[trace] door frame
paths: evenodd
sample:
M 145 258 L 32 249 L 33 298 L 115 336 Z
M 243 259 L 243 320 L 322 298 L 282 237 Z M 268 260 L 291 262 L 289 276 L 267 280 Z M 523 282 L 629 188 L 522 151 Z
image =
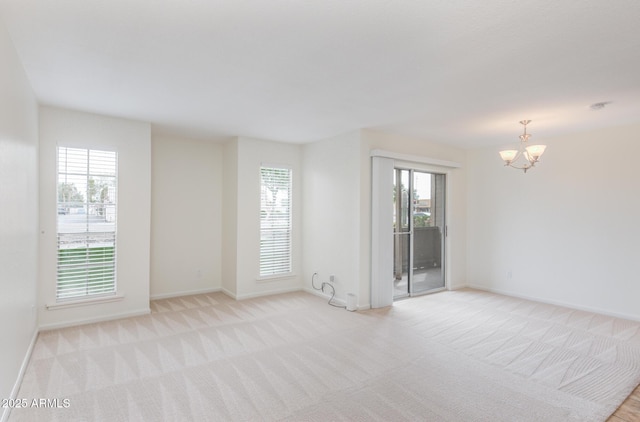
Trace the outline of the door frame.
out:
M 448 257 L 447 227 L 448 213 L 448 176 L 446 171 L 431 169 L 427 170 L 427 166 L 421 166 L 414 163 L 406 163 L 399 161 L 394 161 L 394 172 L 396 175 L 398 170 L 409 172 L 408 200 L 409 204 L 408 227 L 408 232 L 404 233 L 399 233 L 394 230 L 394 247 L 398 235 L 409 235 L 408 268 L 407 278 L 408 288 L 406 294 L 398 296 L 394 294 L 393 301 L 439 292 L 447 289 L 449 284 L 447 275 Z M 416 231 L 414 226 L 413 203 L 415 187 L 415 172 L 431 175 L 440 175 L 444 176 L 444 224 L 442 228 L 441 253 L 442 255 L 440 260 L 443 282 L 443 286 L 432 289 L 416 292 L 414 288 L 415 240 Z
M 397 178 L 404 171 L 408 172 L 408 185 L 406 188 L 408 193 L 407 202 L 407 232 L 398 231 L 394 229 L 393 234 L 393 266 L 396 267 L 396 261 L 397 257 L 395 253 L 395 249 L 398 244 L 401 249 L 404 240 L 399 241 L 403 236 L 407 236 L 408 241 L 407 274 L 407 293 L 397 296 L 394 288 L 393 301 L 410 297 L 412 296 L 413 262 L 414 257 L 413 252 L 414 227 L 413 218 L 412 204 L 414 184 L 413 175 L 413 169 L 402 166 L 398 166 L 394 164 L 393 172 L 396 183 L 394 186 L 394 192 L 397 200 L 399 191 L 398 184 L 402 185 L 402 180 Z M 402 204 L 398 207 L 397 203 L 394 203 L 394 211 L 396 214 L 396 223 L 406 216 L 397 211 L 402 209 Z M 397 280 L 397 275 L 394 271 L 393 281 Z
M 391 281 L 393 277 L 393 228 L 391 223 L 393 218 L 393 207 L 390 195 L 393 191 L 393 174 L 395 167 L 406 167 L 425 172 L 444 174 L 446 179 L 445 188 L 445 220 L 444 237 L 448 239 L 452 211 L 450 202 L 452 197 L 452 172 L 462 164 L 455 162 L 404 154 L 381 150 L 372 150 L 370 154 L 372 159 L 371 229 L 371 308 L 378 308 L 393 305 L 393 285 Z M 445 285 L 444 289 L 449 290 L 451 285 L 450 276 L 451 241 L 445 238 L 444 247 L 445 260 L 444 269 Z

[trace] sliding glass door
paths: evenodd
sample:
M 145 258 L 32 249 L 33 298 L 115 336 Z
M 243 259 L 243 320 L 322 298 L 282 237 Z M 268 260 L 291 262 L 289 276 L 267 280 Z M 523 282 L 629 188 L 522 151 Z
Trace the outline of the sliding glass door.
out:
M 403 168 L 394 168 L 393 197 L 394 207 L 393 220 L 394 234 L 393 239 L 394 299 L 438 291 L 445 288 L 444 260 L 445 224 L 445 175 Z

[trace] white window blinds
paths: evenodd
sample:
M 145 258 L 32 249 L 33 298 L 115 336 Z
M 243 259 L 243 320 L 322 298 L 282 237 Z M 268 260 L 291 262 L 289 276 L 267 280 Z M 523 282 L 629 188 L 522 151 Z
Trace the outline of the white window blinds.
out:
M 291 169 L 285 168 L 261 167 L 261 205 L 260 228 L 260 276 L 265 277 L 290 274 L 292 270 L 291 254 L 292 250 L 292 222 L 291 209 L 292 175 Z
M 56 294 L 57 300 L 74 299 L 95 295 L 114 294 L 116 290 L 116 245 L 117 197 L 117 152 L 58 147 L 57 211 L 57 285 Z

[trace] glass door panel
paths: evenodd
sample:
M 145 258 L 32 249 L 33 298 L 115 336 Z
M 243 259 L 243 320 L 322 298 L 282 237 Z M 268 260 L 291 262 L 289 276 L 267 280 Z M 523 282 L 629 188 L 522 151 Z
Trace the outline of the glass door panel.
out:
M 410 256 L 409 252 L 410 246 L 410 236 L 407 232 L 403 234 L 395 234 L 394 239 L 394 299 L 396 299 L 408 296 L 410 292 L 409 290 L 410 286 L 409 282 L 410 276 L 410 269 L 409 260 Z
M 394 174 L 394 190 L 393 194 L 394 206 L 393 218 L 394 236 L 393 260 L 394 264 L 394 299 L 405 297 L 409 295 L 410 291 L 411 265 L 410 261 L 411 257 L 410 251 L 411 247 L 411 212 L 410 201 L 411 183 L 410 170 L 402 169 L 395 169 Z
M 419 171 L 413 171 L 411 196 L 412 204 L 412 265 L 410 289 L 409 294 L 420 294 L 445 288 L 444 267 L 444 231 L 445 227 L 444 212 L 445 175 L 428 173 Z

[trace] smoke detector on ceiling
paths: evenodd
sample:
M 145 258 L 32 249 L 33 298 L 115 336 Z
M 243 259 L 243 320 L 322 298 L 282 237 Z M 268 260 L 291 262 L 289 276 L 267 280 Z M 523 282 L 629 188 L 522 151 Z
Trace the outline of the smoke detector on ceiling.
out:
M 611 101 L 607 101 L 603 102 L 598 102 L 590 105 L 590 109 L 595 111 L 600 110 L 604 108 L 608 105 L 611 104 Z

